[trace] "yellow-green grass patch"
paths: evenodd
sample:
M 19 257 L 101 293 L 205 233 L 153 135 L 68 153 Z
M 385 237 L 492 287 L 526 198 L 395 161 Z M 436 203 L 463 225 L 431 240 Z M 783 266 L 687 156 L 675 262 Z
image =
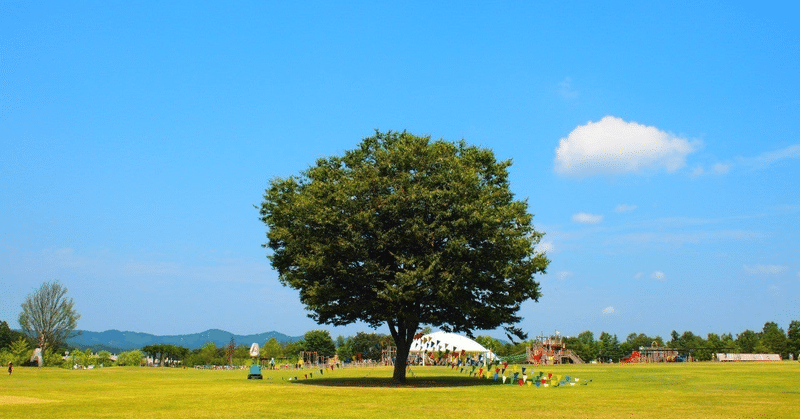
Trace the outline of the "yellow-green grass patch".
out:
M 0 417 L 9 418 L 48 417 L 67 418 L 255 418 L 259 417 L 350 418 L 464 418 L 508 417 L 611 418 L 627 417 L 648 418 L 767 418 L 787 418 L 800 417 L 800 363 L 781 362 L 728 364 L 718 363 L 612 365 L 566 365 L 545 367 L 527 366 L 530 378 L 538 371 L 580 378 L 578 385 L 553 388 L 496 384 L 492 379 L 479 379 L 446 367 L 413 367 L 407 386 L 392 383 L 390 367 L 340 369 L 319 374 L 319 369 L 263 371 L 264 380 L 246 380 L 248 370 L 225 371 L 160 368 L 108 368 L 92 370 L 17 368 L 13 375 L 0 378 Z M 54 401 L 58 403 L 20 403 L 13 400 Z

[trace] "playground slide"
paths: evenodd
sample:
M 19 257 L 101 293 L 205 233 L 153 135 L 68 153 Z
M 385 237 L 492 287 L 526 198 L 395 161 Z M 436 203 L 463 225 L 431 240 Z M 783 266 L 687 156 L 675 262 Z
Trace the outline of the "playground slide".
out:
M 620 360 L 621 363 L 634 363 L 639 362 L 640 355 L 640 351 L 634 351 L 632 354 L 627 357 Z
M 571 350 L 567 350 L 565 353 L 572 361 L 575 364 L 583 364 L 584 362 L 575 352 Z

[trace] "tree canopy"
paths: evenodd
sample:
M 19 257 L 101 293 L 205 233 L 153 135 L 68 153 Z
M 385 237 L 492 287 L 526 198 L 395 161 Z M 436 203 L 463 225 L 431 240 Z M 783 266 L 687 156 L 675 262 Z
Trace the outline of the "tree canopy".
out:
M 22 311 L 19 317 L 19 323 L 24 333 L 36 342 L 38 346 L 43 350 L 55 348 L 64 343 L 72 334 L 81 315 L 74 308 L 74 301 L 66 296 L 67 288 L 62 286 L 58 281 L 43 283 L 40 288 L 27 296 L 22 305 Z
M 6 321 L 0 321 L 0 349 L 4 348 L 8 346 L 13 342 L 24 336 L 22 333 L 15 331 L 11 329 Z
M 312 330 L 304 333 L 303 346 L 304 351 L 315 352 L 320 356 L 325 357 L 333 357 L 336 353 L 336 349 L 335 344 L 328 331 L 324 330 Z
M 405 381 L 405 361 L 415 333 L 422 324 L 471 336 L 473 331 L 503 327 L 511 335 L 524 339 L 525 334 L 513 325 L 521 319 L 517 314 L 523 302 L 540 298 L 540 288 L 533 275 L 544 273 L 549 262 L 543 253 L 535 250 L 543 234 L 534 229 L 526 200 L 516 200 L 509 186 L 509 161 L 497 161 L 492 151 L 459 142 L 436 141 L 404 132 L 377 133 L 363 140 L 358 147 L 339 156 L 318 159 L 316 164 L 296 176 L 271 180 L 260 208 L 261 219 L 266 225 L 270 260 L 283 284 L 298 290 L 311 318 L 321 324 L 346 325 L 360 320 L 375 328 L 386 323 L 398 348 L 394 379 Z

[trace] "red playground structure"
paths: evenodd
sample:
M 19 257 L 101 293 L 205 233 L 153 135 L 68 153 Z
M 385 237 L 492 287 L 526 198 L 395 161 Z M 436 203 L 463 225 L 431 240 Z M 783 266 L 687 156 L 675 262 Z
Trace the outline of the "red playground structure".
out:
M 566 348 L 561 336 L 554 336 L 546 337 L 540 336 L 531 346 L 526 348 L 528 363 L 540 365 L 548 365 L 568 363 L 582 364 L 585 362 L 573 351 Z

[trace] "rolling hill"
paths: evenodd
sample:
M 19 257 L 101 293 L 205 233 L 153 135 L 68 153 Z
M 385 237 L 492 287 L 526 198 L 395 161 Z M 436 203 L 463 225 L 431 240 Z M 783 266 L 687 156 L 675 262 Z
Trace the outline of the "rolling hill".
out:
M 268 340 L 274 337 L 280 342 L 301 340 L 303 337 L 291 337 L 275 331 L 249 335 L 236 335 L 226 331 L 217 329 L 210 329 L 203 332 L 183 335 L 166 335 L 162 336 L 138 332 L 108 330 L 103 332 L 79 331 L 78 335 L 67 340 L 68 347 L 83 349 L 90 348 L 94 351 L 107 350 L 113 353 L 135 349 L 154 344 L 169 344 L 194 349 L 201 347 L 208 342 L 212 342 L 219 347 L 228 345 L 232 336 L 237 345 L 244 345 L 249 346 L 253 343 L 263 344 Z

